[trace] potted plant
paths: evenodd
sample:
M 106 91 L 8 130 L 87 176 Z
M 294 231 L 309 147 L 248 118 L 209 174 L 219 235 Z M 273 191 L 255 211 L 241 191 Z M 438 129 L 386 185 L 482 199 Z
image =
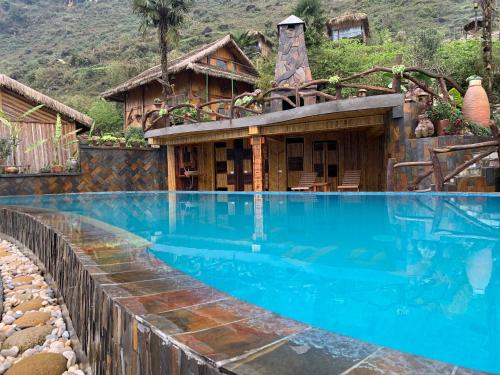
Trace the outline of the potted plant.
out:
M 106 146 L 108 147 L 112 147 L 116 145 L 119 141 L 117 137 L 110 134 L 106 134 L 101 137 L 101 143 Z
M 450 125 L 450 120 L 454 114 L 459 110 L 455 108 L 450 104 L 443 102 L 437 102 L 430 110 L 426 112 L 427 117 L 432 121 L 436 128 L 436 132 L 438 136 L 446 135 L 446 130 Z
M 0 139 L 0 168 L 2 169 L 0 172 L 4 173 L 3 169 L 4 169 L 3 165 L 11 154 L 12 152 L 12 147 L 10 141 L 10 139 Z
M 51 141 L 54 151 L 55 159 L 52 165 L 51 169 L 52 173 L 60 173 L 64 172 L 64 167 L 61 162 L 59 158 L 59 152 L 57 152 L 60 146 L 66 151 L 70 145 L 79 141 L 77 140 L 65 142 L 67 141 L 65 140 L 76 134 L 80 131 L 80 129 L 64 134 L 63 135 L 63 130 L 61 118 L 59 113 L 56 118 L 56 122 L 54 126 L 54 132 Z
M 162 106 L 162 100 L 159 98 L 155 98 L 154 101 L 154 105 L 156 109 L 160 109 Z
M 78 171 L 80 166 L 79 163 L 79 159 L 76 155 L 76 152 L 74 155 L 69 158 L 66 162 L 66 171 L 71 173 L 76 172 Z
M 41 168 L 40 167 L 39 173 L 44 174 L 46 174 L 51 173 L 52 169 L 52 167 L 50 163 L 45 166 Z
M 17 155 L 16 151 L 21 141 L 20 139 L 21 129 L 21 124 L 25 119 L 30 117 L 34 113 L 41 109 L 44 105 L 39 105 L 25 112 L 19 116 L 17 118 L 13 119 L 0 109 L 0 125 L 4 126 L 9 132 L 9 143 L 11 148 L 10 153 L 12 156 L 13 165 L 4 167 L 4 173 L 10 173 L 15 174 L 19 173 L 20 169 L 18 165 Z

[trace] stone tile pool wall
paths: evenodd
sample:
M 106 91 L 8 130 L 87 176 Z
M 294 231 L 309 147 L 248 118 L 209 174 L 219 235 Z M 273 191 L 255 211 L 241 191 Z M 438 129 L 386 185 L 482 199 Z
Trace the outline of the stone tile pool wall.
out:
M 171 374 L 175 375 L 258 374 L 370 375 L 381 374 L 438 374 L 473 375 L 478 373 L 447 364 L 399 352 L 312 327 L 277 315 L 229 296 L 194 279 L 149 255 L 147 242 L 129 233 L 98 221 L 77 215 L 23 207 L 0 207 L 0 233 L 16 240 L 34 253 L 54 280 L 68 308 L 74 327 L 96 375 L 107 374 Z

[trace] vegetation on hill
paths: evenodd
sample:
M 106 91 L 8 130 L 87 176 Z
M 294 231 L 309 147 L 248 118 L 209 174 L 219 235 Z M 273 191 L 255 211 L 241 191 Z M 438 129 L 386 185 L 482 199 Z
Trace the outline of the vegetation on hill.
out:
M 139 31 L 140 19 L 133 14 L 129 0 L 0 0 L 0 72 L 5 73 L 83 111 L 88 112 L 99 93 L 159 62 L 158 41 L 154 31 L 144 34 Z M 401 0 L 338 0 L 334 2 L 322 0 L 326 18 L 347 11 L 363 11 L 371 17 L 372 41 L 368 47 L 351 41 L 335 44 L 321 37 L 310 48 L 311 63 L 315 77 L 358 72 L 376 64 L 391 65 L 397 52 L 405 55 L 405 64 L 419 63 L 452 74 L 462 83 L 469 74 L 482 74 L 479 42 L 443 41 L 455 34 L 460 27 L 473 16 L 472 2 L 468 0 L 435 0 L 409 2 Z M 211 41 L 228 33 L 257 29 L 274 38 L 277 23 L 292 12 L 296 5 L 296 1 L 236 0 L 197 0 L 194 4 L 191 14 L 182 28 L 177 50 L 170 53 L 171 58 L 194 47 Z M 257 64 L 263 71 L 262 85 L 266 85 L 273 76 L 274 62 L 270 60 L 258 60 Z

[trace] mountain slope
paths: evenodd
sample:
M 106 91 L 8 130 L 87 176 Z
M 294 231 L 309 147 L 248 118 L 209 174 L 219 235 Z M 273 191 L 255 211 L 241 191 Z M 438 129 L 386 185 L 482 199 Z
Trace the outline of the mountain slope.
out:
M 8 74 L 47 93 L 81 108 L 87 106 L 90 98 L 109 87 L 156 63 L 158 58 L 156 40 L 153 32 L 145 36 L 138 31 L 139 20 L 131 11 L 128 0 L 0 0 L 0 72 Z M 334 1 L 324 0 L 328 16 L 351 10 L 358 10 L 370 14 L 372 29 L 406 33 L 410 35 L 421 30 L 438 29 L 445 35 L 460 27 L 464 21 L 474 16 L 470 0 L 340 0 Z M 242 0 L 197 0 L 186 25 L 183 29 L 179 49 L 184 51 L 233 31 L 255 29 L 272 33 L 277 22 L 290 14 L 294 1 Z

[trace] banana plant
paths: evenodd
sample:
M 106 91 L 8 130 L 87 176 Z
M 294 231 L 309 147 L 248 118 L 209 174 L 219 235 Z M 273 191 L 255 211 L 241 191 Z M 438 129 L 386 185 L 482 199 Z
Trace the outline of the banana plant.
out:
M 70 137 L 78 135 L 77 134 L 82 129 L 77 129 L 71 132 L 63 134 L 63 128 L 61 118 L 58 113 L 54 127 L 54 133 L 50 141 L 52 144 L 54 151 L 55 157 L 54 161 L 54 165 L 61 166 L 61 162 L 59 158 L 59 154 L 57 150 L 59 146 L 65 150 L 69 150 L 69 147 L 73 144 L 78 143 L 78 139 L 75 139 L 67 141 Z
M 21 142 L 20 136 L 22 128 L 21 127 L 21 123 L 26 119 L 39 110 L 45 106 L 43 105 L 39 105 L 25 112 L 16 118 L 12 119 L 12 117 L 7 115 L 4 111 L 0 109 L 0 125 L 8 129 L 13 161 L 14 166 L 17 166 L 17 153 L 16 155 L 17 148 Z

